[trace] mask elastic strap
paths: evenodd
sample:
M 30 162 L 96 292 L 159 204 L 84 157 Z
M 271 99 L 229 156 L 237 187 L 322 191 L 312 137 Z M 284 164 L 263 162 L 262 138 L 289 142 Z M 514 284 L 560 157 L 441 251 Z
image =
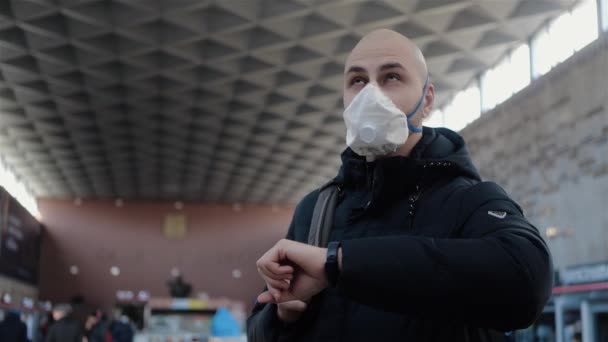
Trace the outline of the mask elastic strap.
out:
M 413 125 L 408 122 L 408 126 L 409 130 L 415 133 L 421 133 L 423 132 L 423 128 L 419 127 L 417 127 Z
M 418 111 L 423 103 L 427 90 L 429 78 L 427 74 L 427 77 L 424 84 L 423 89 L 422 95 L 413 111 L 409 112 L 411 113 L 406 114 L 406 116 L 408 120 L 408 127 L 410 131 L 417 133 L 421 133 L 424 129 L 412 125 L 409 123 L 409 119 L 411 119 Z

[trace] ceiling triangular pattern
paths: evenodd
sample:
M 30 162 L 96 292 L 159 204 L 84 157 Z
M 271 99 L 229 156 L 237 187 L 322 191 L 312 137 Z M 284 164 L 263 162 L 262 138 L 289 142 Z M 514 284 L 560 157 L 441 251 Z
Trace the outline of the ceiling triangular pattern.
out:
M 394 1 L 223 0 L 219 1 L 175 0 L 136 1 L 116 0 L 19 1 L 0 1 L 0 156 L 38 196 L 61 198 L 110 198 L 254 202 L 293 201 L 333 177 L 340 166 L 339 154 L 344 148 L 344 126 L 341 113 L 344 65 L 346 57 L 365 32 L 382 27 L 392 28 L 412 39 L 425 53 L 439 106 L 518 43 L 523 43 L 546 21 L 568 8 L 575 2 L 542 0 L 484 1 L 452 0 Z

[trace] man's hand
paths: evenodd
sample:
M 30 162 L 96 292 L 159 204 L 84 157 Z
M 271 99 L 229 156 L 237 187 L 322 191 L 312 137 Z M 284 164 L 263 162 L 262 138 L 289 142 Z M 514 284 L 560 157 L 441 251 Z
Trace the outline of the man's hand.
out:
M 290 301 L 277 304 L 277 314 L 280 320 L 287 323 L 292 323 L 298 320 L 305 311 L 306 311 L 309 301 L 293 300 L 295 301 Z
M 289 240 L 283 239 L 278 242 L 257 261 L 258 271 L 267 284 L 268 290 L 258 296 L 258 303 L 280 303 L 311 298 L 328 286 L 324 268 L 327 251 L 326 249 L 313 246 Z

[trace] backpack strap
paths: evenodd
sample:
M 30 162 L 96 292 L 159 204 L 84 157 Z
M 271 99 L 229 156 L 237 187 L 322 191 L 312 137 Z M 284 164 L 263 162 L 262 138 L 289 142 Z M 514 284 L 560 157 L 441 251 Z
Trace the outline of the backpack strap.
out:
M 323 247 L 327 246 L 331 229 L 334 221 L 334 214 L 338 199 L 338 184 L 331 182 L 321 188 L 314 208 L 308 237 L 308 244 Z

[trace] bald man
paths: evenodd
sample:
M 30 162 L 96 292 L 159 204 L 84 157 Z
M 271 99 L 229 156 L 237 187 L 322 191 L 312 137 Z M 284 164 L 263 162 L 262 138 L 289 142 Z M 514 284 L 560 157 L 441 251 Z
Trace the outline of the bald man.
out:
M 422 53 L 409 39 L 393 31 L 379 30 L 367 35 L 357 44 L 346 61 L 343 98 L 348 147 L 342 154 L 342 166 L 337 176 L 327 185 L 308 194 L 297 206 L 286 238 L 278 242 L 257 261 L 258 271 L 266 284 L 266 290 L 259 295 L 247 327 L 249 342 L 289 341 L 506 341 L 510 331 L 527 327 L 538 317 L 550 295 L 553 271 L 548 248 L 535 227 L 526 220 L 519 206 L 496 184 L 482 181 L 470 158 L 462 138 L 456 133 L 444 128 L 432 129 L 421 125 L 432 110 L 435 94 Z M 328 245 L 319 247 L 307 244 L 313 212 L 320 192 L 330 187 L 337 188 L 338 199 Z

